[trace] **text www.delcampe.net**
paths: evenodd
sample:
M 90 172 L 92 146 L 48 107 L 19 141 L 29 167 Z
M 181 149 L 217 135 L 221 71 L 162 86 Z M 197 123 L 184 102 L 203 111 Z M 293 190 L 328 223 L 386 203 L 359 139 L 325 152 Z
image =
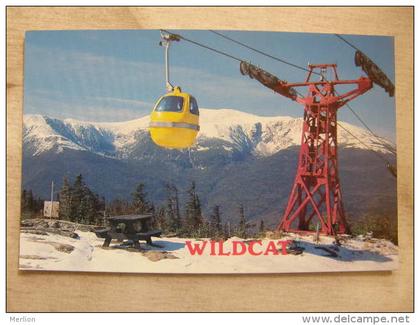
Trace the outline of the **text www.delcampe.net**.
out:
M 400 316 L 390 315 L 358 315 L 346 314 L 348 315 L 324 316 L 326 315 L 320 316 L 315 315 L 307 316 L 302 316 L 302 322 L 308 324 L 375 324 L 373 325 L 382 324 L 410 324 L 410 319 L 409 315 Z

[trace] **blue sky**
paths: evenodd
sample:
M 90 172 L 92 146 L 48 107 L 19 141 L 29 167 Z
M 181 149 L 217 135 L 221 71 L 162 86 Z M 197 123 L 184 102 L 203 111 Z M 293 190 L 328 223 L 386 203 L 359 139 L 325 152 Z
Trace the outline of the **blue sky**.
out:
M 26 114 L 42 114 L 60 118 L 71 118 L 93 121 L 122 121 L 138 118 L 149 114 L 156 100 L 165 92 L 163 48 L 159 46 L 160 34 L 158 30 L 139 30 L 91 31 L 35 31 L 26 33 L 25 48 L 25 72 L 24 109 Z M 265 116 L 286 115 L 297 117 L 303 115 L 303 108 L 298 104 L 273 92 L 255 81 L 241 75 L 238 62 L 183 41 L 173 44 L 170 53 L 172 82 L 196 97 L 201 108 L 230 108 Z M 331 34 L 282 33 L 278 32 L 255 32 L 221 31 L 226 35 L 300 66 L 305 66 L 309 63 L 337 63 L 340 79 L 356 79 L 364 73 L 354 65 L 354 50 Z M 291 82 L 304 81 L 306 73 L 243 48 L 207 31 L 177 30 L 183 36 L 211 46 L 258 65 L 282 79 Z M 368 124 L 378 134 L 395 141 L 395 101 L 377 85 L 372 90 L 352 102 L 351 106 Z M 394 41 L 392 37 L 354 36 L 345 37 L 366 53 L 387 75 L 394 83 Z M 339 119 L 357 125 L 361 125 L 346 107 L 339 111 Z

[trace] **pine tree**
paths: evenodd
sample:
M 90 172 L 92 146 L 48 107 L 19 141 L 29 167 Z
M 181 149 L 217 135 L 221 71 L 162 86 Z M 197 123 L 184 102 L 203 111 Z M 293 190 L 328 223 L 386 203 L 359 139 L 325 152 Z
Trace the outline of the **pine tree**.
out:
M 70 221 L 87 224 L 92 224 L 96 223 L 96 219 L 98 216 L 97 209 L 98 205 L 98 201 L 97 197 L 88 187 L 84 182 L 81 173 L 76 178 L 74 183 L 71 189 L 70 212 Z
M 29 205 L 28 195 L 28 191 L 27 191 L 24 189 L 23 189 L 21 197 L 21 214 L 23 218 L 28 218 L 32 217 L 32 212 Z
M 199 224 L 198 231 L 195 232 L 195 236 L 200 238 L 205 237 L 213 237 L 213 236 L 210 223 L 208 221 L 204 220 Z
M 86 207 L 86 200 L 84 201 L 82 206 L 82 199 L 84 196 L 84 185 L 83 178 L 81 174 L 79 174 L 76 178 L 71 191 L 71 208 L 70 221 L 76 222 L 80 222 L 84 217 L 83 215 L 85 211 Z
M 64 177 L 63 182 L 63 184 L 60 191 L 59 202 L 59 215 L 60 219 L 67 220 L 71 220 L 72 206 L 72 190 L 68 181 L 67 177 Z
M 35 200 L 32 190 L 28 190 L 24 189 L 22 190 L 21 199 L 21 216 L 24 218 L 31 218 L 39 216 L 42 212 L 44 201 L 39 198 Z
M 27 192 L 24 188 L 21 195 L 21 216 L 25 218 L 29 216 L 28 212 L 27 199 Z
M 75 222 L 83 224 L 87 224 L 88 222 L 86 214 L 89 207 L 89 201 L 87 197 L 83 196 L 82 197 L 78 206 L 78 208 L 76 214 L 76 218 Z
M 161 230 L 163 231 L 161 232 L 167 232 L 167 227 L 165 213 L 166 215 L 165 208 L 163 207 L 159 207 L 156 212 L 156 222 L 155 227 Z
M 115 198 L 108 206 L 109 215 L 112 216 L 128 214 L 132 213 L 132 209 L 131 204 L 127 201 L 119 198 Z
M 189 198 L 186 204 L 185 215 L 185 225 L 187 233 L 191 235 L 197 234 L 200 230 L 200 227 L 202 224 L 201 204 L 198 196 L 196 190 L 195 182 L 191 182 L 193 183 L 188 191 Z
M 179 203 L 178 190 L 176 186 L 172 184 L 166 184 L 167 199 L 165 212 L 166 218 L 166 222 L 167 230 L 177 232 L 181 229 L 182 223 L 180 212 Z
M 21 213 L 23 213 L 25 211 L 26 207 L 26 191 L 27 190 L 23 189 L 21 195 Z
M 106 215 L 107 217 L 106 202 L 105 197 L 99 197 L 96 193 L 95 196 L 95 206 L 96 214 L 94 222 L 95 225 L 102 226 L 106 224 Z
M 221 235 L 222 235 L 222 227 L 221 220 L 220 207 L 219 205 L 215 205 L 213 208 L 213 211 L 210 217 L 210 236 L 213 237 L 217 237 Z
M 85 224 L 95 224 L 96 222 L 97 213 L 96 206 L 96 198 L 95 196 L 85 184 L 82 189 L 82 195 L 79 207 L 78 206 L 77 217 L 77 222 Z
M 34 199 L 32 190 L 28 190 L 26 194 L 26 202 L 27 210 L 32 214 L 34 210 Z
M 154 229 L 155 228 L 157 227 L 157 222 L 156 218 L 157 216 L 157 212 L 155 207 L 153 203 L 151 203 L 151 205 L 150 212 L 152 216 L 151 220 L 150 227 Z
M 95 195 L 96 201 L 96 207 L 95 207 L 97 212 L 98 212 L 103 216 L 105 214 L 106 206 L 106 200 L 104 196 L 100 197 L 97 195 Z
M 244 212 L 244 208 L 242 204 L 239 207 L 239 223 L 237 232 L 237 236 L 241 238 L 247 238 L 247 229 L 246 220 Z
M 34 202 L 34 210 L 35 216 L 41 216 L 43 213 L 44 200 L 42 200 L 39 196 Z
M 231 237 L 230 222 L 225 222 L 223 228 L 223 232 L 224 236 L 226 239 Z
M 85 220 L 86 223 L 92 225 L 92 224 L 96 224 L 96 220 L 98 216 L 97 207 L 97 198 L 86 186 L 85 193 L 85 197 L 87 201 L 87 205 L 86 209 Z
M 262 235 L 264 234 L 265 230 L 264 221 L 262 220 L 260 221 L 259 230 L 259 234 Z
M 117 199 L 113 199 L 107 206 L 108 215 L 110 216 L 114 216 L 119 214 L 120 206 L 121 206 L 120 201 L 120 199 L 116 198 Z
M 175 211 L 175 226 L 178 231 L 182 226 L 181 214 L 180 209 L 179 201 L 178 190 L 176 186 L 174 185 L 172 185 L 173 194 L 173 198 Z
M 132 195 L 132 202 L 133 210 L 135 214 L 141 214 L 150 213 L 151 211 L 151 203 L 146 199 L 147 195 L 144 190 L 144 183 L 139 183 Z

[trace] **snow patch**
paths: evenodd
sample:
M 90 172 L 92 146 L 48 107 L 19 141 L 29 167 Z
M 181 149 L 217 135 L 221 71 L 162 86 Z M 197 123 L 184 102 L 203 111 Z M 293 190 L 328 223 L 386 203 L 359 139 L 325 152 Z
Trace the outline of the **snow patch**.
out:
M 341 247 L 332 247 L 333 238 L 322 237 L 320 245 L 315 245 L 311 237 L 286 237 L 281 239 L 298 239 L 299 245 L 305 249 L 301 255 L 265 255 L 254 256 L 247 254 L 236 256 L 210 256 L 210 249 L 205 249 L 203 255 L 191 255 L 185 244 L 188 239 L 194 243 L 200 243 L 194 239 L 172 238 L 155 238 L 153 242 L 162 248 L 152 247 L 142 243 L 143 249 L 170 253 L 175 258 L 171 259 L 150 260 L 146 254 L 126 249 L 116 248 L 117 243 L 112 242 L 110 248 L 102 248 L 103 240 L 96 237 L 94 233 L 78 231 L 80 239 L 73 239 L 55 234 L 43 235 L 37 235 L 26 233 L 21 233 L 20 242 L 20 270 L 49 270 L 72 271 L 113 272 L 176 273 L 284 273 L 307 272 L 334 272 L 378 270 L 392 270 L 398 268 L 398 247 L 387 241 L 383 240 L 374 245 L 354 239 L 343 242 Z M 56 249 L 57 245 L 70 245 L 75 248 L 70 252 L 64 252 Z M 225 242 L 227 249 L 232 246 L 233 241 L 244 241 L 234 236 Z M 337 253 L 336 257 L 329 256 L 328 251 L 333 249 Z M 266 247 L 269 239 L 262 239 L 262 246 Z M 319 249 L 315 247 L 324 247 L 327 249 Z

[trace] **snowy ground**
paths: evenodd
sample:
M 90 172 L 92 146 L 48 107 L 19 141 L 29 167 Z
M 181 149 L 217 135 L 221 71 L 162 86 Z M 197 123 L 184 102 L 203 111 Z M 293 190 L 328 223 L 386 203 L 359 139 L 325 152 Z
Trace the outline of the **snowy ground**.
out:
M 90 271 L 99 272 L 131 272 L 154 273 L 272 273 L 358 271 L 377 270 L 392 270 L 398 268 L 398 248 L 388 241 L 381 240 L 365 241 L 353 239 L 348 240 L 340 247 L 336 247 L 337 257 L 332 257 L 328 252 L 332 246 L 333 238 L 322 237 L 321 242 L 317 245 L 312 242 L 312 237 L 299 237 L 298 241 L 305 249 L 302 255 L 281 255 L 255 256 L 248 254 L 240 256 L 210 256 L 210 250 L 205 250 L 202 256 L 192 256 L 185 245 L 186 239 L 176 238 L 157 238 L 153 241 L 163 248 L 155 248 L 142 243 L 143 252 L 138 252 L 133 249 L 121 248 L 118 243 L 112 242 L 110 248 L 101 248 L 103 240 L 96 237 L 94 233 L 77 231 L 81 239 L 74 239 L 51 233 L 42 235 L 29 233 L 21 233 L 20 246 L 20 270 Z M 241 239 L 231 238 L 224 245 L 229 248 L 232 241 Z M 262 244 L 267 244 L 270 239 L 264 239 Z M 326 247 L 327 251 L 319 248 Z

